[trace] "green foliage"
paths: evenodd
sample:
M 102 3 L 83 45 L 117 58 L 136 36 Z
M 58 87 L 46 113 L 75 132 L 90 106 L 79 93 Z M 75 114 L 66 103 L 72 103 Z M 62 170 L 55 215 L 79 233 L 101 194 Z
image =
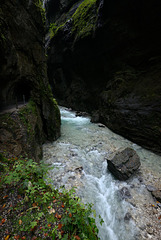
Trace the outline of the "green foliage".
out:
M 97 236 L 98 230 L 95 224 L 95 219 L 90 216 L 93 212 L 92 208 L 92 204 L 88 204 L 84 205 L 76 195 L 75 197 L 75 190 L 71 189 L 69 192 L 64 189 L 63 192 L 61 199 L 65 204 L 66 211 L 64 216 L 62 220 L 63 228 L 62 228 L 65 232 L 69 232 L 71 234 L 67 234 L 68 238 L 70 235 L 70 239 L 73 239 L 74 235 L 79 235 L 80 239 L 86 239 L 91 240 L 98 239 Z
M 51 23 L 49 29 L 50 34 L 50 38 L 52 38 L 56 35 L 59 30 L 63 29 L 63 28 L 65 24 L 66 23 L 60 24 L 62 25 L 58 25 L 55 23 Z
M 4 183 L 7 184 L 11 184 L 15 186 L 22 180 L 23 188 L 24 189 L 27 187 L 25 186 L 29 186 L 29 181 L 33 182 L 40 181 L 41 179 L 49 169 L 47 166 L 48 165 L 42 164 L 44 163 L 39 164 L 35 162 L 31 159 L 17 159 L 19 160 L 15 161 L 12 167 L 12 171 L 9 171 L 7 175 L 4 178 Z
M 71 17 L 73 25 L 71 33 L 75 35 L 75 39 L 85 37 L 89 35 L 94 31 L 95 25 L 97 18 L 97 13 L 96 15 L 97 9 L 96 4 L 96 0 L 84 0 L 79 6 L 75 12 Z M 54 23 L 50 24 L 50 28 L 49 29 L 51 38 L 55 36 L 59 32 L 57 31 L 62 30 L 65 25 L 67 21 L 62 24 L 61 25 L 56 23 Z
M 45 24 L 46 20 L 45 12 L 45 8 L 43 6 L 43 1 L 41 0 L 35 0 L 35 4 L 37 8 L 38 7 L 40 11 L 42 18 L 43 24 Z
M 56 24 L 57 23 L 51 23 L 49 29 L 50 34 L 50 38 L 54 37 L 55 33 L 56 34 L 58 27 Z
M 23 198 L 13 209 L 12 231 L 11 236 L 14 236 L 15 234 L 29 236 L 26 238 L 30 240 L 33 232 L 39 236 L 37 239 L 41 239 L 45 236 L 52 237 L 49 239 L 72 239 L 93 240 L 98 239 L 97 234 L 98 230 L 95 224 L 95 220 L 90 216 L 93 212 L 91 204 L 84 205 L 76 195 L 74 189 L 68 191 L 62 188 L 60 190 L 51 188 L 44 180 L 45 177 L 48 171 L 51 167 L 42 162 L 39 164 L 30 159 L 21 159 L 13 158 L 8 160 L 8 165 L 6 162 L 6 170 L 1 177 L 1 183 L 4 188 L 5 184 L 11 188 L 16 187 L 19 193 L 23 193 Z M 1 154 L 0 158 L 2 158 Z
M 81 37 L 88 36 L 94 29 L 95 24 L 96 20 L 96 0 L 84 0 L 82 4 L 78 7 L 76 11 L 73 15 L 72 17 L 73 19 L 73 27 L 72 31 L 77 33 L 77 37 Z

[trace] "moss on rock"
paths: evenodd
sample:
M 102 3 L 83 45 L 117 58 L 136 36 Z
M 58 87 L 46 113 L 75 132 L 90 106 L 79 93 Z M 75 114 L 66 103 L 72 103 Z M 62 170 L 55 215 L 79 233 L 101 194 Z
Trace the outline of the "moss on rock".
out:
M 60 136 L 60 116 L 57 105 L 53 103 L 53 95 L 47 77 L 47 69 L 44 45 L 45 27 L 45 14 L 42 3 L 42 0 L 24 1 L 4 0 L 0 8 L 0 51 L 2 54 L 0 61 L 0 106 L 1 110 L 16 102 L 21 102 L 24 95 L 27 103 L 29 99 L 34 100 L 17 111 L 17 110 L 10 114 L 0 115 L 0 130 L 1 134 L 0 139 L 1 150 L 7 149 L 16 156 L 27 153 L 28 155 L 36 160 L 42 156 L 42 144 L 46 139 L 50 140 L 54 140 Z
M 69 13 L 72 11 L 73 7 L 72 7 L 66 15 L 69 16 L 67 19 L 65 17 L 65 22 L 61 22 L 58 20 L 50 25 L 50 30 L 49 28 L 50 33 L 50 37 L 52 38 L 57 35 L 58 32 L 64 30 L 64 28 L 67 28 L 71 35 L 74 36 L 74 39 L 77 40 L 81 38 L 88 37 L 86 36 L 92 35 L 95 29 L 95 25 L 97 20 L 97 7 L 96 0 L 84 0 L 77 8 L 73 15 L 71 17 Z M 67 26 L 70 20 L 71 24 L 69 28 Z M 70 28 L 71 26 L 71 30 Z
M 34 102 L 30 101 L 29 103 L 23 106 L 18 109 L 14 109 L 9 113 L 4 114 L 6 113 L 0 115 L 0 152 L 3 153 L 8 152 L 9 156 L 27 156 L 30 158 L 32 157 L 34 160 L 39 161 L 42 157 L 42 143 L 44 142 L 45 136 L 43 132 L 43 123 L 41 117 L 40 111 L 36 104 Z
M 77 9 L 75 13 L 74 13 L 72 17 L 73 21 L 73 26 L 72 31 L 77 34 L 76 35 L 77 38 L 82 38 L 87 36 L 91 34 L 94 30 L 97 17 L 96 12 L 97 8 L 96 7 L 96 0 L 85 0 Z

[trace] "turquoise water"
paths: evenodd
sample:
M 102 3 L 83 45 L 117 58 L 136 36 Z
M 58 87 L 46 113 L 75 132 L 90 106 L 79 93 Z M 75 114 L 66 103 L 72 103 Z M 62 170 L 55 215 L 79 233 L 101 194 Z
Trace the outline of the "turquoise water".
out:
M 120 182 L 114 179 L 107 169 L 107 160 L 108 156 L 116 152 L 118 148 L 129 146 L 135 149 L 138 153 L 141 159 L 142 164 L 151 168 L 155 171 L 161 171 L 161 157 L 143 149 L 137 145 L 112 132 L 107 128 L 101 128 L 96 124 L 92 124 L 89 118 L 85 117 L 76 117 L 74 112 L 61 107 L 61 117 L 62 121 L 61 136 L 57 141 L 50 143 L 44 145 L 44 158 L 46 162 L 53 164 L 55 167 L 50 173 L 49 177 L 53 180 L 53 184 L 58 187 L 63 185 L 69 189 L 75 185 L 77 188 L 77 193 L 85 204 L 87 202 L 92 202 L 96 211 L 96 219 L 99 230 L 99 237 L 103 240 L 132 240 L 136 239 L 137 229 L 133 221 L 131 220 L 125 223 L 124 218 L 126 214 L 132 207 L 130 204 L 122 200 L 118 197 L 118 193 Z M 101 227 L 99 221 L 99 215 L 103 218 L 104 222 Z M 121 183 L 122 186 L 127 186 L 127 183 Z

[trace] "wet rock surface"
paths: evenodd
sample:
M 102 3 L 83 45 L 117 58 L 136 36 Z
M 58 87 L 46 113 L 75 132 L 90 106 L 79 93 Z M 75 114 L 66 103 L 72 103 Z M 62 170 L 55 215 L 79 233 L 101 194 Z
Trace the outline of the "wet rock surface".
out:
M 55 166 L 55 170 L 50 173 L 49 177 L 54 179 L 53 181 L 56 186 L 64 185 L 68 189 L 74 186 L 77 186 L 77 194 L 82 197 L 83 202 L 85 200 L 83 192 L 85 190 L 86 194 L 89 195 L 93 190 L 94 184 L 91 188 L 88 181 L 94 182 L 96 180 L 100 179 L 102 175 L 101 164 L 104 170 L 108 168 L 106 162 L 107 156 L 115 155 L 118 151 L 118 149 L 126 147 L 133 147 L 139 156 L 140 157 L 141 165 L 136 174 L 126 181 L 119 181 L 112 178 L 108 179 L 107 184 L 110 184 L 102 188 L 103 180 L 96 182 L 96 190 L 95 195 L 103 195 L 109 191 L 109 193 L 104 200 L 103 205 L 111 197 L 113 191 L 110 185 L 114 183 L 117 188 L 112 201 L 111 209 L 114 206 L 112 213 L 116 221 L 118 220 L 118 225 L 119 227 L 122 220 L 124 222 L 126 231 L 130 231 L 134 228 L 135 234 L 131 233 L 130 237 L 126 237 L 122 239 L 147 240 L 160 240 L 161 228 L 161 204 L 152 196 L 151 192 L 155 189 L 161 189 L 161 168 L 160 157 L 144 149 L 113 133 L 107 128 L 99 128 L 97 124 L 92 124 L 88 122 L 82 126 L 77 120 L 82 121 L 79 117 L 75 120 L 77 124 L 72 129 L 68 119 L 65 128 L 63 122 L 62 129 L 62 137 L 57 142 L 44 145 L 44 158 Z M 127 203 L 124 211 L 120 213 L 121 204 Z M 104 171 L 103 175 L 108 177 L 111 175 L 108 171 Z M 115 200 L 119 198 L 119 205 L 114 205 Z M 103 212 L 106 208 L 101 206 L 101 210 L 99 214 Z M 87 197 L 89 203 L 94 196 Z M 108 210 L 106 214 L 110 214 L 110 210 Z M 100 206 L 100 201 L 98 201 L 98 205 Z M 129 225 L 134 222 L 134 225 Z M 100 231 L 105 231 L 105 229 Z M 102 239 L 107 239 L 107 237 Z
M 125 199 L 132 198 L 132 197 L 128 188 L 127 187 L 123 187 L 119 192 L 119 194 L 121 198 L 121 199 Z
M 27 104 L 22 106 L 18 109 L 10 109 L 10 112 L 5 113 L 0 115 L 0 153 L 4 153 L 7 158 L 11 158 L 13 156 L 19 157 L 24 156 L 33 159 L 38 162 L 42 157 L 42 144 L 45 138 L 43 131 L 43 125 L 39 110 L 36 105 L 32 107 Z
M 108 169 L 117 179 L 122 180 L 126 180 L 133 175 L 140 166 L 140 159 L 136 152 L 132 149 L 128 148 L 123 149 L 125 150 L 119 151 L 118 151 L 112 159 L 107 159 L 108 167 Z
M 67 10 L 58 9 L 56 13 L 61 15 L 61 23 L 53 22 L 61 26 L 50 43 L 50 48 L 48 52 L 48 72 L 49 78 L 60 104 L 67 106 L 80 111 L 86 111 L 91 113 L 94 111 L 99 113 L 92 117 L 92 121 L 98 121 L 104 124 L 114 131 L 135 142 L 153 151 L 161 153 L 161 147 L 160 143 L 161 135 L 161 111 L 160 107 L 161 99 L 160 95 L 161 89 L 161 48 L 160 44 L 161 40 L 161 7 L 160 0 L 153 1 L 149 0 L 143 0 L 140 4 L 140 0 L 124 1 L 108 1 L 99 0 L 94 2 L 96 10 L 90 8 L 85 15 L 87 25 L 83 26 L 78 15 L 77 20 L 80 24 L 75 28 L 80 30 L 73 31 L 74 27 L 73 16 L 70 15 L 67 23 L 66 18 L 68 14 Z M 67 1 L 70 9 L 72 1 Z M 92 18 L 97 20 L 91 24 Z M 49 19 L 52 18 L 52 11 Z M 54 11 L 53 16 L 56 22 Z M 75 1 L 79 3 L 82 1 Z
M 0 11 L 0 50 L 1 54 L 0 63 L 0 107 L 1 117 L 0 130 L 1 134 L 0 143 L 0 150 L 5 149 L 11 151 L 17 156 L 28 149 L 32 149 L 29 156 L 37 159 L 38 155 L 42 157 L 42 143 L 45 139 L 52 140 L 57 139 L 60 135 L 60 114 L 56 102 L 54 102 L 47 76 L 47 66 L 44 46 L 45 26 L 43 19 L 44 17 L 41 6 L 42 1 L 35 0 L 31 1 L 21 0 L 23 1 L 5 0 L 1 0 Z M 28 119 L 21 122 L 19 120 L 15 121 L 15 125 L 13 127 L 14 119 L 17 119 L 19 114 L 16 108 L 15 113 L 11 114 L 12 120 L 5 122 L 2 115 L 4 109 L 8 109 L 10 113 L 11 105 L 17 106 L 23 103 L 27 103 L 31 98 L 36 105 L 38 113 L 35 117 L 30 116 Z M 34 139 L 35 143 L 26 139 Z M 21 140 L 23 144 L 19 144 Z M 35 146 L 35 153 L 33 149 Z M 26 143 L 26 149 L 24 141 Z M 30 131 L 32 128 L 33 132 Z
M 161 232 L 161 206 L 160 206 L 158 201 L 154 198 L 149 190 L 149 185 L 156 189 L 160 188 L 161 181 L 161 177 L 160 173 L 158 173 L 144 166 L 141 166 L 139 173 L 137 174 L 135 179 L 127 181 L 130 186 L 131 184 L 130 192 L 132 197 L 129 200 L 127 197 L 126 201 L 130 203 L 132 207 L 130 211 L 132 218 L 135 222 L 137 227 L 138 227 L 139 233 L 138 239 L 143 240 L 149 239 L 160 240 Z M 143 180 L 144 181 L 140 183 L 139 178 L 141 176 Z

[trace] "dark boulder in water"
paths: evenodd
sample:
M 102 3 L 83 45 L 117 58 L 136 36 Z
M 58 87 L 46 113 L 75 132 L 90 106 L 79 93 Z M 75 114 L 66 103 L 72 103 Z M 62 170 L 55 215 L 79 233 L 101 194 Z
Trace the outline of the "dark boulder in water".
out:
M 117 179 L 122 180 L 126 180 L 132 176 L 140 166 L 140 159 L 136 152 L 133 149 L 129 148 L 125 148 L 124 150 L 120 151 L 118 151 L 112 159 L 107 159 L 108 167 L 108 169 Z

